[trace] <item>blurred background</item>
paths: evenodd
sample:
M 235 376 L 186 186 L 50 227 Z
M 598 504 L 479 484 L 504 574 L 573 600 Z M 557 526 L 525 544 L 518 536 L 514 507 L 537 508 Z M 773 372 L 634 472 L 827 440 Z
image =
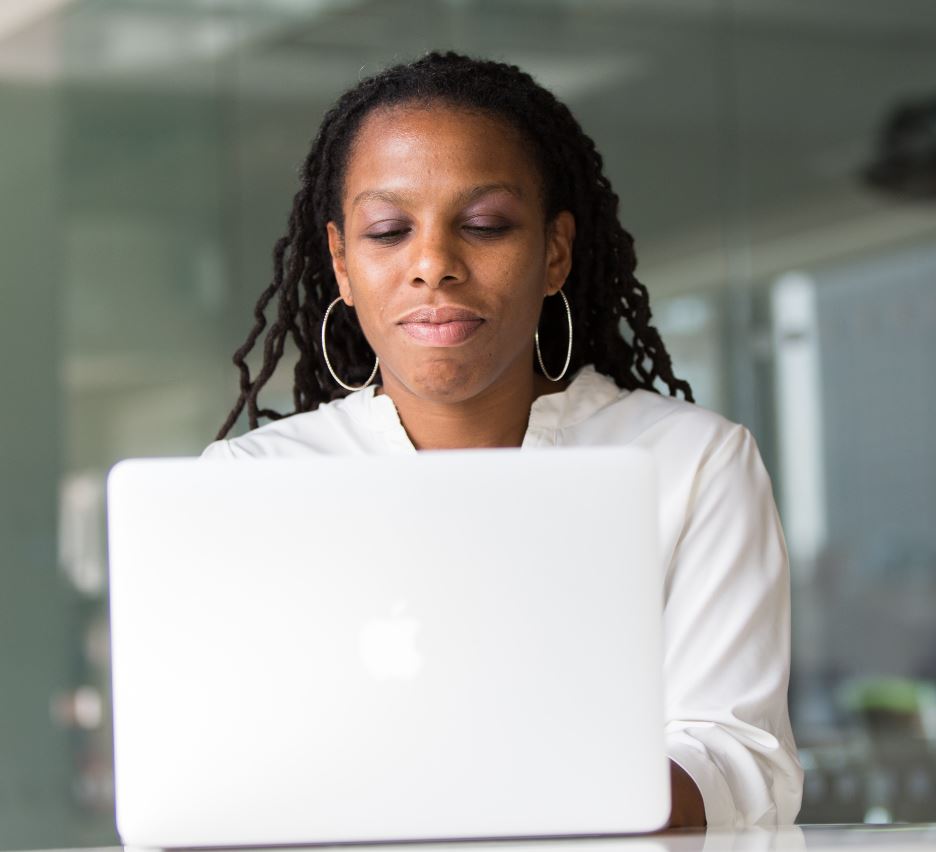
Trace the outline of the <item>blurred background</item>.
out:
M 0 5 L 0 630 L 0 848 L 114 844 L 103 490 L 108 466 L 125 456 L 198 453 L 214 436 L 237 394 L 231 354 L 247 334 L 253 303 L 271 274 L 271 246 L 285 226 L 300 162 L 327 106 L 360 76 L 438 46 L 516 62 L 567 101 L 597 143 L 621 200 L 620 219 L 636 235 L 640 269 L 679 375 L 691 380 L 699 402 L 751 427 L 771 473 L 791 550 L 794 605 L 793 723 L 807 773 L 801 822 L 936 821 L 936 142 L 936 5 L 930 0 L 259 0 L 1 0 Z M 266 403 L 290 410 L 289 369 L 270 385 Z

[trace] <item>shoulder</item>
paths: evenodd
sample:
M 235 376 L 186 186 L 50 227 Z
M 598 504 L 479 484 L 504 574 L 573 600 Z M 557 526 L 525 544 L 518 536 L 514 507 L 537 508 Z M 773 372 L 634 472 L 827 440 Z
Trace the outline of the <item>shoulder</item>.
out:
M 627 395 L 613 415 L 623 420 L 633 435 L 633 444 L 645 448 L 654 456 L 662 482 L 691 499 L 711 481 L 739 483 L 743 479 L 751 483 L 765 483 L 769 489 L 769 480 L 755 438 L 747 427 L 700 405 L 643 390 L 636 390 Z
M 692 402 L 643 389 L 628 390 L 617 388 L 609 377 L 593 371 L 583 377 L 583 392 L 600 402 L 587 417 L 571 427 L 588 443 L 640 444 L 649 449 L 669 455 L 675 454 L 684 459 L 688 456 L 704 456 L 713 452 L 733 435 L 738 435 L 748 430 L 719 413 Z
M 618 389 L 610 378 L 596 373 L 585 382 L 589 394 L 599 401 L 587 417 L 563 429 L 558 443 L 566 445 L 630 446 L 644 450 L 653 458 L 662 495 L 679 515 L 704 492 L 720 489 L 729 492 L 736 490 L 738 494 L 770 490 L 771 484 L 754 437 L 745 426 L 701 405 L 642 389 L 630 390 Z
M 351 394 L 347 397 L 323 404 L 313 411 L 294 414 L 264 425 L 236 438 L 212 442 L 202 453 L 203 458 L 224 459 L 290 457 L 314 454 L 333 454 L 367 450 L 367 444 L 373 440 L 373 431 L 367 427 L 373 387 Z

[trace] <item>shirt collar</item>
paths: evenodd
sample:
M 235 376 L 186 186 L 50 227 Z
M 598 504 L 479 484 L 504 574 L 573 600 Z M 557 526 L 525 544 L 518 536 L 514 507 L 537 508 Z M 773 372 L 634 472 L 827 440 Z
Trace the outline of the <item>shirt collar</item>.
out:
M 624 393 L 611 378 L 597 372 L 592 365 L 586 365 L 577 372 L 567 388 L 563 391 L 538 397 L 532 404 L 528 427 L 528 431 L 557 430 L 571 426 L 586 420 L 599 410 L 617 399 Z
M 559 430 L 582 422 L 626 392 L 621 390 L 612 379 L 596 371 L 592 365 L 586 365 L 577 372 L 565 390 L 540 396 L 532 403 L 527 433 Z M 377 386 L 371 385 L 346 397 L 345 403 L 358 421 L 372 430 L 383 433 L 388 442 L 400 449 L 415 449 L 403 427 L 397 409 L 387 394 L 376 394 Z

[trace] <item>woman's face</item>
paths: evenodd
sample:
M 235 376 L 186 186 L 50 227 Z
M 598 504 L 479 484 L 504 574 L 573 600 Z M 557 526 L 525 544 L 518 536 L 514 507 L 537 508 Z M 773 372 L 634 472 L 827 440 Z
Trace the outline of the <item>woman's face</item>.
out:
M 533 338 L 544 297 L 560 289 L 570 271 L 574 217 L 566 211 L 549 224 L 545 223 L 539 175 L 518 134 L 506 124 L 487 115 L 436 106 L 405 106 L 376 110 L 365 119 L 357 135 L 347 167 L 343 195 L 344 231 L 328 224 L 329 244 L 341 295 L 354 309 L 367 339 L 379 357 L 384 384 L 389 393 L 402 389 L 424 400 L 462 403 L 503 382 L 531 379 Z

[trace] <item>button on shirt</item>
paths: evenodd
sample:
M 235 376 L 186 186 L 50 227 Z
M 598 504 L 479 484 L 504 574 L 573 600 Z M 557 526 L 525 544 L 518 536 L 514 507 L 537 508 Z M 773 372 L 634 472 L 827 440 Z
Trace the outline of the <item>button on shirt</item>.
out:
M 801 805 L 802 778 L 787 708 L 790 635 L 790 602 L 788 558 L 769 478 L 749 430 L 697 405 L 643 390 L 623 391 L 609 378 L 585 366 L 564 391 L 539 397 L 532 405 L 522 448 L 626 444 L 648 450 L 656 462 L 660 499 L 661 570 L 664 574 L 665 743 L 668 756 L 687 772 L 700 789 L 709 827 L 792 824 Z M 213 442 L 202 455 L 213 458 L 301 457 L 311 454 L 379 454 L 416 452 L 391 399 L 371 386 L 313 410 L 272 422 L 235 439 Z

